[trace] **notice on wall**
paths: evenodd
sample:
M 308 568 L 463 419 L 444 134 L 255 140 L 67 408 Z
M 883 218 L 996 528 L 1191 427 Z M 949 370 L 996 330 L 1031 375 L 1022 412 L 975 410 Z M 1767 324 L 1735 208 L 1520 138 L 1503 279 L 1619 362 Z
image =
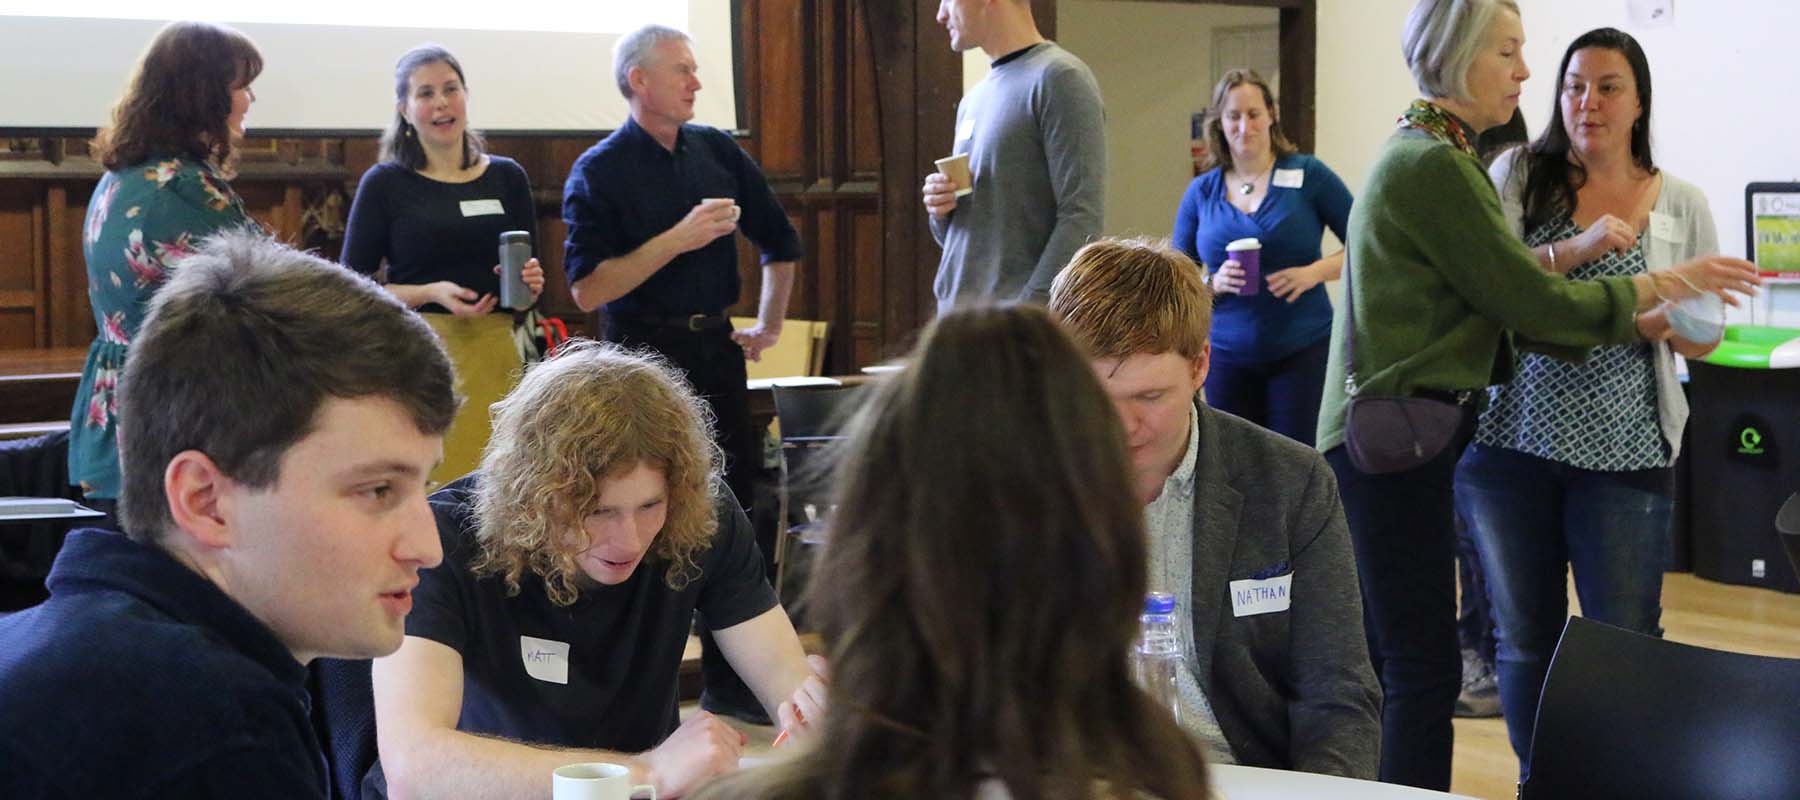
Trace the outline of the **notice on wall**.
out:
M 1751 208 L 1754 259 L 1760 271 L 1767 273 L 1787 273 L 1800 278 L 1800 193 L 1757 192 L 1752 195 Z

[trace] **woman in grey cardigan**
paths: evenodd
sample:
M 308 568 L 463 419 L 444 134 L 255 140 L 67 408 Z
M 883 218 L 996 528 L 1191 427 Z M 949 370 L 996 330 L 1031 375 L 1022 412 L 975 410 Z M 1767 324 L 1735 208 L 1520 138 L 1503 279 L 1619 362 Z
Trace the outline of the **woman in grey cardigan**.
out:
M 1714 345 L 1676 338 L 1590 348 L 1580 362 L 1521 352 L 1512 382 L 1490 388 L 1490 402 L 1456 474 L 1456 498 L 1479 547 L 1497 624 L 1499 690 L 1512 744 L 1525 772 L 1538 698 L 1567 613 L 1566 572 L 1571 565 L 1585 616 L 1651 635 L 1660 635 L 1660 589 L 1672 507 L 1672 466 L 1688 411 L 1675 375 L 1674 354 L 1701 356 Z M 1631 35 L 1604 27 L 1577 37 L 1562 58 L 1551 122 L 1537 141 L 1500 157 L 1490 170 L 1509 222 L 1546 270 L 1579 280 L 1656 271 L 1717 250 L 1717 234 L 1705 198 L 1697 188 L 1656 168 L 1649 140 L 1651 82 L 1645 54 Z M 1667 327 L 1668 304 L 1643 315 L 1647 323 Z

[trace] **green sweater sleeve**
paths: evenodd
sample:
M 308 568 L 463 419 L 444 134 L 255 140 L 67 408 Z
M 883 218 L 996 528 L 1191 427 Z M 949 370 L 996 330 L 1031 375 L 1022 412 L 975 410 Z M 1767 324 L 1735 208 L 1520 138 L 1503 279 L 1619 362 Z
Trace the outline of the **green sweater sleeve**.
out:
M 1535 341 L 1555 345 L 1586 346 L 1632 342 L 1638 337 L 1633 319 L 1637 297 L 1630 278 L 1623 276 L 1590 281 L 1572 281 L 1543 271 L 1528 248 L 1511 233 L 1491 181 L 1475 159 L 1448 147 L 1431 147 L 1420 153 L 1416 166 L 1412 237 L 1428 263 L 1434 266 L 1450 289 L 1478 314 Z

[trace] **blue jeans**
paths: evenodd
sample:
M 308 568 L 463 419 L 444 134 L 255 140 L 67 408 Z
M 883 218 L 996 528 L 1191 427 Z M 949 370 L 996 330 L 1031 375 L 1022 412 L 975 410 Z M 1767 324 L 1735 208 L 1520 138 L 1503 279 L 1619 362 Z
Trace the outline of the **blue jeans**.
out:
M 1672 513 L 1672 469 L 1611 472 L 1586 470 L 1507 449 L 1474 445 L 1466 452 L 1456 472 L 1456 501 L 1477 543 L 1497 628 L 1497 680 L 1509 736 L 1525 778 L 1537 708 L 1550 661 L 1568 617 L 1567 574 L 1572 567 L 1581 610 L 1586 617 L 1653 636 L 1660 636 L 1660 593 Z
M 1215 409 L 1222 410 L 1310 446 L 1314 444 L 1330 345 L 1328 339 L 1271 362 L 1236 362 L 1215 350 L 1204 385 L 1206 402 Z
M 1461 664 L 1456 625 L 1453 477 L 1457 462 L 1474 429 L 1474 411 L 1468 410 L 1454 442 L 1430 462 L 1405 472 L 1375 475 L 1355 469 L 1344 446 L 1331 448 L 1324 456 L 1337 477 L 1354 551 L 1364 606 L 1365 630 L 1375 671 L 1383 690 L 1379 780 L 1439 791 L 1449 791 L 1454 737 L 1452 715 L 1461 687 Z

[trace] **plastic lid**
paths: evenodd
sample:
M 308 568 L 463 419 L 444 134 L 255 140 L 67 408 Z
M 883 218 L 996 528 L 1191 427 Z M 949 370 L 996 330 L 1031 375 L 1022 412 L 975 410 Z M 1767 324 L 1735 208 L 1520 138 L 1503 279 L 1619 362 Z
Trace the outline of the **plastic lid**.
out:
M 1176 603 L 1174 596 L 1168 593 L 1160 592 L 1153 592 L 1147 595 L 1143 612 L 1148 615 L 1165 615 L 1173 613 Z
M 1260 249 L 1262 245 L 1258 239 L 1254 237 L 1248 237 L 1235 240 L 1228 243 L 1225 249 L 1228 252 L 1244 250 Z

